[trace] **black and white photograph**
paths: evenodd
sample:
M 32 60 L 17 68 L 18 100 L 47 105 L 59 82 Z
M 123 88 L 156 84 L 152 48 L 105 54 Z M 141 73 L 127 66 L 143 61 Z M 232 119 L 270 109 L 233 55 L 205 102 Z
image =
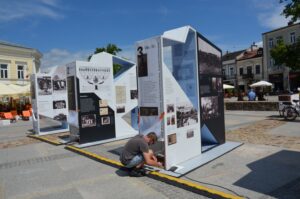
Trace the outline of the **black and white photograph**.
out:
M 171 125 L 175 125 L 175 120 L 176 122 L 175 118 L 175 115 L 172 115 L 171 120 Z
M 188 130 L 186 136 L 187 138 L 191 138 L 194 137 L 194 130 Z
M 212 96 L 210 97 L 202 97 L 201 100 L 201 104 L 202 114 L 201 116 L 203 121 L 207 120 L 212 119 L 219 117 L 220 114 L 218 108 L 218 96 Z
M 221 75 L 221 58 L 216 55 L 215 54 L 206 52 L 200 50 L 198 51 L 199 57 L 198 61 L 199 63 L 199 73 L 202 74 L 210 74 Z
M 96 115 L 94 114 L 89 114 L 87 115 L 82 115 L 81 118 L 81 124 L 82 128 L 92 127 L 96 126 Z
M 124 113 L 125 111 L 125 106 L 117 106 L 117 113 Z
M 158 107 L 140 107 L 140 116 L 158 116 Z
M 101 108 L 99 109 L 99 113 L 102 117 L 104 115 L 108 115 L 108 108 Z
M 68 109 L 71 110 L 76 110 L 75 93 L 76 92 L 75 87 L 75 77 L 73 76 L 69 76 L 71 77 L 67 77 L 68 85 L 67 91 L 68 93 Z
M 216 79 L 216 83 L 217 91 L 219 92 L 223 92 L 223 88 L 222 79 L 221 77 L 217 77 Z
M 177 128 L 178 128 L 195 124 L 198 122 L 198 111 L 193 106 L 189 104 L 187 104 L 183 105 L 177 106 L 176 110 L 177 122 Z
M 38 88 L 38 94 L 41 95 L 51 95 L 52 93 L 52 88 L 51 77 L 49 76 L 45 76 L 43 77 L 39 77 L 37 78 Z
M 139 55 L 137 56 L 138 66 L 137 64 L 138 70 L 138 77 L 143 77 L 148 76 L 148 71 L 147 58 L 147 54 L 141 54 L 143 55 Z
M 53 101 L 53 109 L 65 109 L 66 107 L 66 101 L 64 100 L 59 100 L 57 101 Z
M 168 135 L 168 145 L 176 144 L 177 142 L 177 137 L 175 132 L 174 134 L 172 134 Z
M 174 104 L 167 104 L 167 113 L 173 113 L 174 111 Z
M 130 90 L 130 96 L 132 100 L 134 99 L 138 99 L 138 91 L 136 90 Z
M 57 121 L 67 121 L 67 115 L 66 115 L 63 113 L 59 113 L 59 114 L 54 116 L 53 119 Z
M 99 101 L 99 106 L 100 108 L 105 107 L 109 106 L 108 105 L 107 100 L 102 99 L 100 100 Z
M 53 83 L 53 91 L 56 92 L 61 91 L 65 92 L 66 90 L 66 79 L 59 79 L 59 76 L 55 75 L 57 76 L 54 76 L 52 81 Z
M 167 117 L 167 126 L 171 125 L 171 117 Z
M 212 77 L 211 79 L 212 89 L 214 91 L 218 90 L 217 89 L 217 78 L 216 77 Z
M 109 125 L 111 123 L 110 118 L 109 116 L 104 116 L 106 117 L 101 117 L 101 125 Z

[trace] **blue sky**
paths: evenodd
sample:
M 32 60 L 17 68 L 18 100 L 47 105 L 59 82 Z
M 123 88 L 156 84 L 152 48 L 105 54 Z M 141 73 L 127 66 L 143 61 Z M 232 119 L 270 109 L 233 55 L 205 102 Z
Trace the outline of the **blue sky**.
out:
M 80 60 L 85 59 L 95 48 L 104 46 L 108 43 L 114 43 L 123 49 L 122 56 L 134 59 L 133 48 L 136 41 L 162 34 L 164 31 L 186 25 L 190 25 L 200 32 L 224 51 L 233 51 L 247 48 L 253 42 L 258 42 L 262 40 L 261 33 L 286 25 L 287 19 L 280 15 L 283 5 L 279 4 L 279 0 L 153 0 L 149 1 L 135 0 L 88 0 L 84 1 L 80 0 L 0 0 L 0 40 L 19 44 L 38 49 L 44 54 L 42 65 L 47 66 L 67 63 L 75 59 Z

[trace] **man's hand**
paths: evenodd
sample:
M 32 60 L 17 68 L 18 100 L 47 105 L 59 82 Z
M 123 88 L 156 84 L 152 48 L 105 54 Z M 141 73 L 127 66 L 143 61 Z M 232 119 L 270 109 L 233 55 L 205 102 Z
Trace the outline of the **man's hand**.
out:
M 163 168 L 163 164 L 161 162 L 157 162 L 159 168 Z

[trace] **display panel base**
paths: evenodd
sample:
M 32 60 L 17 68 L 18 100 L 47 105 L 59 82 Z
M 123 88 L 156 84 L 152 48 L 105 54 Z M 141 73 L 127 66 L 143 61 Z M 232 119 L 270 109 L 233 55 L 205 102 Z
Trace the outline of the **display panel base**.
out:
M 149 170 L 153 170 L 175 177 L 179 177 L 184 175 L 197 168 L 202 166 L 215 159 L 225 154 L 242 145 L 244 143 L 232 142 L 228 141 L 207 151 L 196 157 L 177 165 L 174 165 L 170 170 L 159 169 L 159 168 L 149 166 L 145 167 Z

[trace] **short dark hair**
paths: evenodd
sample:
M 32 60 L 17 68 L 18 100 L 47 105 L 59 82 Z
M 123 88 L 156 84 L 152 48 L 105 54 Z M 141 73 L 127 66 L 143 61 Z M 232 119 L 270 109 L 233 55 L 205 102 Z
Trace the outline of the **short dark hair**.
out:
M 158 140 L 156 133 L 152 132 L 151 132 L 147 134 L 147 136 L 153 143 L 157 142 L 157 138 Z

